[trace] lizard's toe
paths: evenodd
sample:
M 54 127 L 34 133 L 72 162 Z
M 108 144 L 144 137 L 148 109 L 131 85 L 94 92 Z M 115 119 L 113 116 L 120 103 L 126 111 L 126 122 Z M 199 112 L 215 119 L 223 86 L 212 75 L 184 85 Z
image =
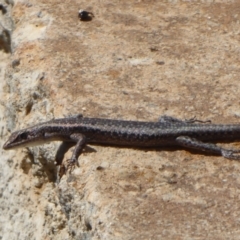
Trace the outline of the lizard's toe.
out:
M 223 157 L 230 159 L 236 160 L 240 160 L 240 150 L 227 150 L 223 149 L 221 152 Z

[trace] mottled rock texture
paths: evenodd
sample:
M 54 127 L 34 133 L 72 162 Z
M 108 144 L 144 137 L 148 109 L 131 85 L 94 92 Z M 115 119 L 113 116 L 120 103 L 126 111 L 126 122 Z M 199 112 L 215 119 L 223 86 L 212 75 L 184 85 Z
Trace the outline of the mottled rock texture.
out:
M 177 0 L 173 1 L 93 0 L 84 1 L 37 0 L 5 1 L 1 0 L 0 5 L 0 104 L 1 147 L 11 131 L 51 119 L 79 113 L 92 117 L 103 117 L 138 120 L 157 120 L 160 115 L 170 115 L 184 119 L 195 116 L 199 119 L 222 123 L 240 122 L 240 85 L 239 81 L 240 65 L 240 1 L 189 1 Z M 64 176 L 57 184 L 57 169 L 54 164 L 54 158 L 59 142 L 46 145 L 12 151 L 1 151 L 0 172 L 0 239 L 7 239 L 239 239 L 240 219 L 240 163 L 220 157 L 195 153 L 180 149 L 158 151 L 94 146 L 92 150 L 84 152 L 79 159 L 80 167 L 75 169 L 71 175 Z M 91 21 L 79 21 L 78 16 L 79 8 L 92 12 L 94 16 Z M 232 147 L 240 148 L 239 143 L 233 143 Z M 72 156 L 69 150 L 66 159 Z

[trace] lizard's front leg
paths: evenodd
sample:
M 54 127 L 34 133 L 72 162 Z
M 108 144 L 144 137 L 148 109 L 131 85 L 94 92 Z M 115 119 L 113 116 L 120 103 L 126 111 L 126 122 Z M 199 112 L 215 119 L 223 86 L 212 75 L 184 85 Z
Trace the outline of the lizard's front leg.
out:
M 67 167 L 66 167 L 62 164 L 59 171 L 59 175 L 60 179 L 65 173 L 66 175 L 67 170 L 70 170 L 70 173 L 73 170 L 76 165 L 77 164 L 78 164 L 77 160 L 86 144 L 86 138 L 83 134 L 79 133 L 75 133 L 70 135 L 70 139 L 76 143 L 72 156 L 68 161 Z

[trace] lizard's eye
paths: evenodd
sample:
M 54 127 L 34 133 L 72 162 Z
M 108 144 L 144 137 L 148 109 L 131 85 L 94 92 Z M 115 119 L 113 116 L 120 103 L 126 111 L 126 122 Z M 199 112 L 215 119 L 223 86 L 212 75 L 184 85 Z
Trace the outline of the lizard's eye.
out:
M 27 133 L 21 133 L 19 136 L 19 138 L 23 140 L 27 139 L 28 135 Z

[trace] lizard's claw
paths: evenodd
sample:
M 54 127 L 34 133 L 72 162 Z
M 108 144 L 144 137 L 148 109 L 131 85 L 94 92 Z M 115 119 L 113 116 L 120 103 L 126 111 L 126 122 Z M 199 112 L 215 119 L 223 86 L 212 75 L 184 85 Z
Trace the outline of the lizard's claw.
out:
M 226 158 L 234 160 L 240 160 L 240 150 L 227 150 L 223 149 L 222 152 L 222 156 L 224 156 Z
M 67 166 L 66 166 L 63 164 L 61 164 L 58 174 L 60 179 L 62 178 L 62 176 L 66 174 L 68 170 L 70 173 L 74 170 L 74 169 L 77 164 L 76 165 L 76 161 L 71 160 L 73 159 L 68 159 L 67 162 Z
M 68 171 L 71 173 L 73 171 L 76 165 L 76 161 L 71 160 L 73 159 L 68 159 L 67 162 L 67 167 L 66 171 L 70 170 Z
M 66 174 L 67 170 L 64 164 L 62 164 L 59 169 L 58 175 L 60 180 L 62 177 L 62 176 Z

